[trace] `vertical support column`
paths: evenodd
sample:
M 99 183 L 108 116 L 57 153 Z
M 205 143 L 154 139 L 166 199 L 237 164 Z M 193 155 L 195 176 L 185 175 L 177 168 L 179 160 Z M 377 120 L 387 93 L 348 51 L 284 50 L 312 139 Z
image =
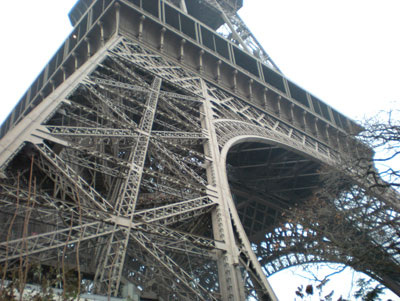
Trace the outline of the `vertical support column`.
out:
M 262 105 L 263 109 L 268 110 L 266 111 L 271 111 L 271 108 L 269 107 L 267 94 L 268 92 L 268 88 L 265 87 L 263 90 L 263 103 Z
M 87 51 L 86 49 L 87 53 L 87 58 L 90 58 L 92 54 L 91 45 L 90 39 L 87 37 L 85 37 L 84 40 L 86 44 L 87 48 L 86 47 Z
M 283 116 L 282 115 L 282 99 L 281 95 L 278 95 L 276 98 L 276 105 L 277 103 L 276 110 L 276 115 L 279 117 Z
M 181 63 L 185 62 L 184 61 L 184 45 L 186 44 L 186 40 L 184 39 L 182 39 L 180 43 L 180 53 L 179 58 L 178 58 Z
M 186 5 L 185 0 L 180 0 L 180 8 L 186 13 L 187 13 L 187 9 Z
M 233 71 L 232 78 L 233 82 L 232 85 L 232 89 L 234 93 L 237 93 L 237 77 L 238 71 L 236 69 Z
M 159 49 L 161 53 L 164 51 L 164 42 L 166 29 L 167 28 L 163 27 L 162 28 L 160 31 L 160 40 Z
M 240 252 L 239 259 L 241 266 L 245 269 L 251 281 L 252 290 L 257 294 L 257 300 L 268 301 L 276 301 L 278 300 L 268 281 L 266 276 L 254 252 L 250 241 L 249 240 L 241 222 L 235 205 L 230 193 L 230 189 L 226 174 L 222 174 L 221 177 L 221 187 L 223 202 L 229 209 L 230 216 L 232 225 L 233 225 L 236 236 L 236 243 L 239 247 Z M 219 162 L 219 171 L 225 170 L 227 153 L 230 147 L 229 142 L 220 152 L 221 159 Z
M 120 3 L 116 2 L 115 5 L 115 13 L 116 33 L 120 32 L 119 31 L 120 23 L 120 5 L 121 7 Z
M 138 135 L 137 140 L 131 151 L 129 159 L 130 165 L 129 171 L 127 177 L 122 185 L 115 204 L 118 216 L 122 216 L 128 218 L 131 224 L 136 205 L 144 165 L 152 127 L 157 106 L 162 79 L 156 77 L 153 81 L 146 102 L 146 107 L 144 113 L 137 131 Z M 111 236 L 108 243 L 103 262 L 99 266 L 96 272 L 96 289 L 107 293 L 108 296 L 112 295 L 117 296 L 123 269 L 127 247 L 130 235 L 130 227 L 124 230 L 122 235 L 116 235 L 118 228 L 116 224 L 115 231 Z
M 105 42 L 104 29 L 103 23 L 100 21 L 97 23 L 100 29 L 100 38 L 101 46 L 104 46 Z
M 139 26 L 138 30 L 138 34 L 137 37 L 139 41 L 141 41 L 143 33 L 144 21 L 146 17 L 143 14 L 140 18 Z
M 202 74 L 203 70 L 203 56 L 205 52 L 202 48 L 199 52 L 199 61 L 198 68 L 197 68 L 200 74 Z
M 314 117 L 314 124 L 313 122 L 314 127 L 314 129 L 313 127 L 315 137 L 319 138 L 320 136 L 318 125 L 319 119 L 320 118 Z
M 221 78 L 220 66 L 221 66 L 222 61 L 220 60 L 218 60 L 216 66 L 216 75 L 215 79 L 217 83 L 219 83 Z
M 239 251 L 235 241 L 232 224 L 230 216 L 228 204 L 226 204 L 222 195 L 223 190 L 221 185 L 225 182 L 221 180 L 222 173 L 218 168 L 218 163 L 220 160 L 220 153 L 216 134 L 214 126 L 212 122 L 213 118 L 212 107 L 205 82 L 202 82 L 203 95 L 205 99 L 204 103 L 201 109 L 203 114 L 202 127 L 209 133 L 209 140 L 204 146 L 205 154 L 213 159 L 207 168 L 207 175 L 209 183 L 208 192 L 210 198 L 216 199 L 218 205 L 212 213 L 212 218 L 214 238 L 223 241 L 225 245 L 225 250 L 219 254 L 218 263 L 218 267 L 219 281 L 222 300 L 227 301 L 245 300 L 244 283 L 239 268 Z
M 248 82 L 248 97 L 250 101 L 253 101 L 253 87 L 252 87 L 254 80 L 252 79 L 251 78 Z

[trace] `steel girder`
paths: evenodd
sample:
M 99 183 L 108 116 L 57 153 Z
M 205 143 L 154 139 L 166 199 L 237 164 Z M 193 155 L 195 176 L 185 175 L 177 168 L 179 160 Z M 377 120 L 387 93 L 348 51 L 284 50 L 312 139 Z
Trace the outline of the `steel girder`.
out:
M 196 74 L 129 39 L 120 38 L 86 77 L 75 82 L 73 90 L 42 122 L 35 133 L 47 133 L 44 137 L 22 145 L 4 167 L 9 179 L 1 183 L 0 200 L 3 231 L 0 246 L 0 257 L 2 261 L 35 257 L 39 254 L 53 258 L 66 256 L 70 265 L 74 263 L 74 249 L 81 243 L 91 242 L 97 246 L 93 257 L 88 248 L 81 248 L 82 256 L 87 258 L 95 289 L 102 294 L 119 295 L 121 283 L 131 282 L 144 291 L 176 299 L 205 299 L 238 300 L 253 296 L 262 300 L 277 299 L 264 276 L 295 264 L 332 259 L 337 252 L 320 248 L 317 255 L 309 253 L 310 248 L 318 245 L 318 237 L 299 236 L 297 232 L 281 228 L 274 230 L 281 220 L 281 213 L 291 201 L 287 196 L 301 188 L 301 179 L 315 176 L 316 161 L 332 164 L 338 160 L 338 151 L 280 119 L 203 80 Z M 232 150 L 242 154 L 253 149 L 275 159 L 275 166 L 269 162 L 254 162 L 249 155 L 242 166 L 232 166 L 235 170 L 256 168 L 248 189 L 235 185 L 235 172 L 224 164 L 229 148 L 240 139 L 257 139 L 258 144 Z M 279 181 L 296 182 L 289 190 L 281 189 L 267 195 L 256 189 Z M 378 225 L 384 211 L 380 206 L 370 214 L 377 218 L 369 224 L 371 233 L 383 228 Z M 284 236 L 291 238 L 296 248 L 281 243 Z M 292 155 L 289 149 L 308 155 L 306 161 L 302 155 Z M 28 225 L 29 231 L 21 231 L 23 225 Z M 257 168 L 271 171 L 267 173 L 258 172 Z M 264 222 L 257 224 L 260 213 Z M 245 218 L 253 219 L 249 225 Z M 339 262 L 343 256 L 335 256 Z
M 280 72 L 278 67 L 264 49 L 240 17 L 237 12 L 238 9 L 233 7 L 224 1 L 212 0 L 205 0 L 203 3 L 207 5 L 218 13 L 222 19 L 224 23 L 217 31 L 228 40 L 232 41 L 247 52 L 254 55 L 262 60 L 267 65 Z M 177 1 L 173 0 L 166 0 L 186 12 L 186 6 L 184 0 Z
M 231 188 L 241 220 L 253 244 L 253 248 L 261 261 L 266 274 L 271 275 L 287 267 L 307 263 L 328 261 L 342 263 L 369 275 L 395 292 L 399 292 L 399 258 L 397 250 L 400 242 L 398 238 L 399 214 L 383 197 L 369 196 L 343 197 L 328 201 L 324 198 L 318 199 L 319 183 L 319 164 L 289 150 L 266 143 L 247 142 L 235 146 L 226 161 L 229 167 Z
M 8 217 L 4 224 L 11 234 L 3 233 L 1 247 L 1 260 L 6 262 L 16 259 L 34 260 L 47 258 L 47 265 L 63 256 L 69 265 L 73 266 L 76 249 L 89 261 L 86 265 L 94 278 L 94 288 L 99 293 L 116 296 L 120 294 L 120 283 L 132 280 L 139 287 L 162 292 L 162 297 L 169 296 L 180 299 L 244 299 L 244 294 L 275 297 L 264 276 L 255 270 L 261 271 L 249 245 L 237 245 L 228 207 L 221 195 L 220 184 L 221 173 L 218 169 L 218 142 L 212 122 L 212 109 L 206 84 L 197 76 L 155 56 L 128 40 L 123 39 L 107 55 L 93 72 L 77 83 L 72 93 L 46 118 L 38 130 L 45 137 L 32 144 L 27 143 L 6 168 L 9 178 L 21 180 L 5 182 L 2 188 L 2 216 Z M 88 240 L 98 245 L 95 256 L 91 258 L 87 247 L 83 247 Z M 30 229 L 17 239 L 17 221 L 26 224 Z M 151 286 L 147 283 L 149 274 L 158 285 Z M 136 248 L 141 250 L 142 258 L 135 258 Z M 32 168 L 26 168 L 28 160 L 33 160 Z M 142 64 L 146 64 L 145 76 Z

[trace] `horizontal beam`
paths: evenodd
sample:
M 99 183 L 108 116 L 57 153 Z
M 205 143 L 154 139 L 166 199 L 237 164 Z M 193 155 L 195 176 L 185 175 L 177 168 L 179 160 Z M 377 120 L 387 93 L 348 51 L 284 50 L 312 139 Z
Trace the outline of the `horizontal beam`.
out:
M 107 235 L 119 230 L 111 226 L 99 221 L 95 222 L 89 223 L 71 227 L 66 227 L 62 229 L 42 234 L 36 234 L 18 239 L 14 240 L 11 240 L 0 243 L 0 262 L 4 262 L 10 260 L 38 253 L 65 246 L 67 244 L 77 243 L 78 241 L 82 241 Z

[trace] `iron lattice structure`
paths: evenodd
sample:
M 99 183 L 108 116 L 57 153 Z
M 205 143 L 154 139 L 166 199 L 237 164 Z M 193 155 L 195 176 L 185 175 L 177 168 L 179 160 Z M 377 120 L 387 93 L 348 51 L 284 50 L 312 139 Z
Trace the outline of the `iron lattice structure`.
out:
M 351 147 L 347 133 L 357 131 L 357 125 L 284 77 L 235 12 L 242 6 L 240 1 L 197 1 L 81 0 L 69 14 L 75 29 L 1 127 L 0 162 L 2 169 L 0 200 L 1 229 L 0 258 L 4 268 L 10 271 L 25 262 L 39 262 L 47 267 L 63 265 L 80 270 L 91 283 L 89 291 L 105 295 L 119 296 L 124 285 L 133 284 L 142 296 L 171 300 L 244 300 L 251 297 L 261 300 L 277 300 L 265 276 L 294 265 L 311 262 L 332 261 L 345 263 L 369 274 L 396 291 L 399 286 L 399 270 L 398 241 L 381 233 L 396 233 L 399 217 L 393 206 L 382 202 L 365 203 L 351 210 L 337 206 L 331 210 L 343 213 L 348 223 L 343 224 L 343 231 L 358 231 L 351 223 L 352 217 L 366 215 L 365 223 L 375 255 L 394 269 L 379 269 L 373 264 L 356 266 L 357 254 L 348 254 L 344 246 L 333 242 L 327 248 L 324 236 L 286 222 L 282 212 L 311 198 L 320 183 L 318 177 L 321 164 L 335 164 L 342 153 Z M 215 31 L 222 27 L 225 38 Z

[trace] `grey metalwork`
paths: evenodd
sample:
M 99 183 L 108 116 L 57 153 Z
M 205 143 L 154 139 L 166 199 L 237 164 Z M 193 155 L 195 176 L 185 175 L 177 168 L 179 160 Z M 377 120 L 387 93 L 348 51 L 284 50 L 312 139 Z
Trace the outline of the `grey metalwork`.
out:
M 145 296 L 175 300 L 277 300 L 266 276 L 290 266 L 308 262 L 330 260 L 345 261 L 337 245 L 331 252 L 320 247 L 317 237 L 298 229 L 286 228 L 282 213 L 295 203 L 302 204 L 318 189 L 318 167 L 322 164 L 336 164 L 349 148 L 349 133 L 356 134 L 359 126 L 285 78 L 237 15 L 242 3 L 238 0 L 211 1 L 111 0 L 81 0 L 70 14 L 75 29 L 0 129 L 0 221 L 1 226 L 0 261 L 13 268 L 25 260 L 38 261 L 43 265 L 56 266 L 59 259 L 71 266 L 80 265 L 92 283 L 90 293 L 120 297 L 124 285 L 132 284 Z M 373 206 L 368 224 L 372 244 L 377 247 L 390 245 L 390 237 L 376 238 L 381 229 L 394 234 L 393 224 L 400 219 L 388 204 L 376 202 L 353 211 L 354 216 Z M 396 275 L 377 269 L 369 274 L 396 289 L 400 282 Z M 398 267 L 400 259 L 393 253 L 394 245 L 387 253 L 390 262 Z

